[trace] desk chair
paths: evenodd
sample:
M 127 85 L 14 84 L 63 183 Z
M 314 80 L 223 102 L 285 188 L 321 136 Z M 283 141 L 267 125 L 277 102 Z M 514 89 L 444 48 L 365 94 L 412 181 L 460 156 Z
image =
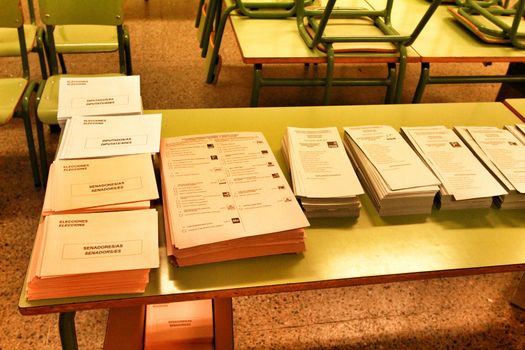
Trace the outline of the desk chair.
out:
M 56 57 L 49 58 L 51 67 L 53 64 L 52 59 L 54 60 L 58 57 L 62 74 L 67 74 L 67 69 L 65 64 L 64 55 L 70 54 L 114 52 L 119 52 L 119 57 L 120 65 L 124 67 L 127 75 L 132 75 L 132 67 L 130 41 L 129 32 L 126 26 L 122 22 L 123 14 L 120 9 L 119 19 L 110 24 L 98 24 L 103 22 L 108 23 L 105 19 L 98 18 L 104 7 L 111 8 L 111 1 L 106 4 L 98 1 L 99 5 L 89 6 L 95 8 L 86 13 L 82 13 L 79 7 L 76 17 L 71 17 L 69 13 L 73 13 L 74 9 L 78 7 L 77 2 L 71 1 L 64 1 L 64 2 L 44 0 L 39 2 L 41 19 L 46 25 L 46 31 L 53 31 L 54 42 L 57 55 Z M 120 50 L 121 43 L 118 41 L 123 39 L 124 55 L 121 55 Z M 101 7 L 100 11 L 96 10 L 96 6 Z M 54 18 L 48 17 L 52 14 Z
M 122 0 L 92 0 L 88 1 L 62 0 L 40 0 L 40 16 L 46 28 L 44 35 L 46 51 L 48 59 L 50 74 L 49 78 L 42 82 L 37 92 L 37 132 L 39 144 L 42 176 L 44 184 L 46 183 L 48 170 L 43 129 L 43 124 L 57 125 L 58 94 L 59 80 L 65 74 L 59 74 L 55 36 L 55 27 L 62 25 L 96 25 L 116 27 L 118 40 L 119 68 L 119 73 L 113 73 L 108 75 L 123 75 L 130 72 L 126 63 L 127 47 L 123 22 L 123 13 Z M 66 75 L 70 77 L 79 75 Z
M 382 53 L 397 53 L 399 57 L 398 62 L 398 73 L 386 79 L 358 79 L 353 82 L 347 80 L 349 85 L 383 85 L 387 86 L 386 102 L 400 103 L 407 62 L 407 48 L 413 43 L 441 2 L 441 0 L 433 0 L 410 35 L 400 35 L 391 23 L 391 12 L 394 5 L 394 0 L 387 0 L 385 8 L 379 10 L 362 7 L 342 6 L 336 8 L 336 0 L 328 0 L 326 7 L 305 6 L 303 1 L 299 0 L 297 8 L 297 25 L 300 35 L 310 49 L 318 48 L 326 53 L 327 71 L 325 81 L 324 102 L 329 103 L 330 90 L 334 82 L 333 72 L 335 59 L 338 55 L 356 52 L 368 52 L 372 56 Z M 389 64 L 389 70 L 396 69 L 396 65 Z
M 224 12 L 222 12 L 221 0 L 209 0 L 208 4 L 204 0 L 200 0 L 195 25 L 199 29 L 198 34 L 198 40 L 202 49 L 201 53 L 202 57 L 207 57 L 210 40 L 210 37 L 213 41 L 212 46 L 220 47 L 220 43 L 224 28 L 224 24 L 230 13 L 235 11 L 240 15 L 246 16 L 251 18 L 266 19 L 272 19 L 285 18 L 295 16 L 296 10 L 296 4 L 294 0 L 225 0 L 226 8 Z M 314 0 L 306 0 L 306 4 L 311 4 Z M 212 35 L 215 27 L 215 34 L 212 39 Z
M 510 8 L 497 2 L 480 2 L 472 0 L 465 0 L 460 2 L 458 8 L 449 8 L 450 13 L 464 25 L 469 30 L 482 40 L 488 43 L 501 44 L 510 44 L 520 49 L 525 49 L 525 42 L 521 41 L 525 38 L 525 33 L 518 31 L 523 22 L 523 17 L 525 6 L 525 2 L 521 0 L 517 2 Z
M 25 24 L 21 10 L 21 5 L 19 0 L 0 0 L 0 52 L 0 57 L 14 57 L 19 56 L 21 60 L 22 70 L 22 77 L 0 78 L 0 126 L 9 122 L 13 116 L 21 116 L 24 121 L 25 132 L 34 183 L 35 186 L 40 186 L 40 179 L 30 117 L 29 104 L 31 95 L 39 85 L 35 82 L 30 80 L 30 70 L 28 56 L 28 51 L 39 51 L 42 66 L 44 78 L 46 73 L 42 45 L 37 42 L 36 35 L 38 30 L 34 22 L 30 24 Z M 32 2 L 29 1 L 29 11 L 33 14 Z M 17 110 L 21 105 L 21 110 Z
M 428 29 L 422 33 L 421 38 L 414 46 L 421 57 L 421 72 L 412 103 L 420 102 L 427 85 L 432 84 L 467 84 L 492 83 L 517 84 L 525 84 L 525 76 L 522 71 L 514 71 L 525 61 L 525 51 L 520 48 L 521 34 L 516 33 L 515 37 L 506 37 L 507 45 L 496 45 L 488 43 L 473 35 L 471 30 L 466 30 L 462 24 L 452 19 L 450 9 L 440 8 L 432 19 Z M 477 63 L 485 65 L 495 62 L 504 62 L 509 63 L 509 71 L 505 74 L 443 75 L 431 75 L 431 64 L 454 62 Z M 520 1 L 515 8 L 516 13 L 523 13 L 524 2 Z M 440 39 L 439 37 L 445 38 L 442 45 L 433 46 L 428 44 Z M 516 19 L 522 22 L 522 16 L 518 15 Z M 504 97 L 501 90 L 498 100 Z M 452 11 L 457 8 L 451 7 Z

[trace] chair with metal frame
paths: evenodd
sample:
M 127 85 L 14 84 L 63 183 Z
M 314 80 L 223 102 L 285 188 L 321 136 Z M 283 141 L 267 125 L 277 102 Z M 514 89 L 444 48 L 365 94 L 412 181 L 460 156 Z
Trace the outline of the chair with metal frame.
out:
M 255 0 L 251 1 L 241 0 L 225 0 L 226 7 L 222 12 L 221 0 L 211 0 L 207 3 L 203 0 L 201 0 L 198 11 L 195 26 L 199 28 L 198 37 L 201 49 L 201 56 L 206 58 L 207 75 L 206 82 L 211 84 L 217 81 L 220 68 L 220 60 L 219 53 L 226 22 L 230 14 L 237 12 L 239 15 L 257 19 L 277 19 L 291 17 L 295 16 L 297 5 L 295 0 Z M 307 5 L 313 3 L 313 0 L 306 0 Z
M 6 124 L 11 120 L 13 116 L 19 116 L 23 118 L 28 149 L 34 184 L 36 187 L 41 184 L 36 153 L 33 136 L 30 113 L 30 100 L 32 93 L 36 91 L 38 84 L 34 81 L 30 81 L 30 71 L 28 55 L 28 51 L 38 50 L 43 60 L 43 50 L 37 41 L 36 37 L 37 29 L 31 24 L 25 25 L 21 8 L 20 0 L 0 0 L 0 7 L 2 10 L 0 13 L 0 57 L 20 57 L 22 68 L 22 76 L 18 77 L 0 78 L 0 125 Z M 45 63 L 43 69 L 43 75 L 45 75 Z M 40 49 L 36 49 L 37 45 Z
M 360 7 L 336 7 L 336 0 L 328 0 L 324 8 L 303 6 L 303 1 L 298 0 L 297 13 L 297 25 L 300 35 L 310 49 L 318 48 L 326 52 L 327 71 L 325 79 L 325 86 L 324 101 L 328 104 L 331 86 L 337 81 L 333 78 L 334 64 L 337 56 L 353 52 L 368 52 L 372 56 L 378 53 L 398 53 L 398 67 L 393 79 L 358 78 L 353 82 L 347 79 L 345 85 L 382 85 L 387 86 L 386 102 L 400 103 L 407 63 L 407 49 L 415 40 L 441 2 L 441 0 L 433 0 L 411 33 L 402 35 L 391 25 L 391 12 L 394 5 L 394 0 L 387 0 L 385 8 L 379 10 Z M 389 64 L 390 69 L 396 69 L 395 65 Z
M 58 94 L 59 80 L 62 76 L 80 76 L 71 74 L 59 74 L 55 36 L 55 27 L 59 25 L 100 25 L 116 27 L 118 40 L 119 73 L 101 74 L 90 74 L 90 76 L 125 75 L 130 72 L 126 63 L 126 53 L 125 32 L 123 24 L 123 0 L 93 0 L 80 2 L 73 0 L 39 0 L 41 17 L 46 29 L 44 34 L 46 51 L 49 63 L 50 75 L 48 79 L 42 82 L 37 92 L 37 132 L 39 144 L 42 176 L 46 184 L 48 170 L 46 149 L 43 128 L 43 124 L 57 125 Z
M 520 28 L 524 23 L 523 18 L 525 7 L 525 2 L 522 0 L 517 1 L 511 8 L 506 1 L 505 5 L 496 0 L 488 1 L 462 0 L 457 0 L 458 8 L 449 8 L 449 12 L 457 19 L 468 29 L 482 40 L 488 43 L 501 44 L 510 44 L 520 49 L 525 49 L 525 32 L 520 32 Z

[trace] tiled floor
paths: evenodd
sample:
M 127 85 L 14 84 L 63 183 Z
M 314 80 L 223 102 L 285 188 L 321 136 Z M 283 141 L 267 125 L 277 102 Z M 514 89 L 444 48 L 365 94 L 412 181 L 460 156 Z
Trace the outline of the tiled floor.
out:
M 368 286 L 246 297 L 234 299 L 235 344 L 237 349 L 480 349 L 525 349 L 525 313 L 509 305 L 508 301 L 519 282 L 520 273 L 500 274 L 373 285 Z M 126 5 L 126 20 L 131 32 L 134 69 L 141 77 L 143 100 L 145 109 L 228 107 L 246 107 L 249 103 L 252 68 L 242 64 L 231 31 L 225 33 L 222 72 L 217 86 L 204 84 L 204 61 L 200 58 L 193 21 L 197 0 L 127 0 Z M 0 129 L 0 316 L 0 349 L 58 349 L 57 315 L 24 317 L 17 312 L 17 303 L 35 232 L 37 219 L 43 198 L 43 191 L 32 186 L 21 120 L 15 120 Z M 436 87 L 428 88 L 423 102 L 494 101 L 498 85 Z M 107 314 L 104 310 L 77 313 L 77 328 L 80 347 L 84 349 L 101 349 Z M 265 88 L 262 93 L 261 106 L 271 106 L 320 104 L 319 89 Z M 364 89 L 336 89 L 332 104 L 357 104 L 382 103 L 382 89 L 368 88 Z M 107 56 L 108 63 L 88 55 L 69 61 L 70 71 L 87 72 L 111 69 L 115 64 L 115 56 Z M 410 67 L 404 101 L 408 102 L 415 86 L 417 67 Z M 481 69 L 481 65 L 444 65 L 441 69 L 457 74 L 467 69 Z M 18 65 L 18 60 L 8 59 L 6 64 L 0 65 L 0 76 L 9 75 Z M 497 64 L 483 69 L 503 73 L 506 65 Z M 344 70 L 368 71 L 377 67 L 345 67 Z M 37 60 L 32 56 L 31 63 L 37 79 Z M 47 134 L 51 144 L 56 145 L 58 136 Z M 277 75 L 292 68 L 271 68 Z

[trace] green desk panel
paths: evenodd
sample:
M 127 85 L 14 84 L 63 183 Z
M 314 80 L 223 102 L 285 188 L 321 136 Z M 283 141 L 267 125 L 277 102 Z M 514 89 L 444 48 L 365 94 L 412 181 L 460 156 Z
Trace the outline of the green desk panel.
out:
M 59 299 L 27 302 L 23 291 L 19 303 L 20 311 L 24 314 L 48 313 L 215 297 L 230 297 L 253 294 L 404 280 L 411 279 L 525 269 L 525 216 L 523 210 L 501 211 L 496 209 L 443 212 L 435 211 L 430 216 L 422 215 L 380 218 L 366 196 L 361 196 L 363 204 L 360 217 L 356 219 L 323 219 L 311 220 L 311 227 L 307 228 L 306 253 L 272 256 L 180 268 L 173 267 L 167 261 L 164 247 L 160 248 L 161 268 L 151 272 L 150 284 L 144 294 Z M 282 167 L 284 165 L 280 150 L 280 140 L 287 126 L 309 127 L 338 126 L 342 132 L 342 126 L 373 124 L 387 124 L 395 127 L 425 125 L 489 125 L 500 126 L 519 122 L 518 118 L 501 103 L 466 103 L 462 104 L 433 104 L 323 107 L 215 109 L 153 111 L 163 113 L 162 136 L 169 136 L 228 131 L 263 131 Z M 160 232 L 162 242 L 164 233 Z

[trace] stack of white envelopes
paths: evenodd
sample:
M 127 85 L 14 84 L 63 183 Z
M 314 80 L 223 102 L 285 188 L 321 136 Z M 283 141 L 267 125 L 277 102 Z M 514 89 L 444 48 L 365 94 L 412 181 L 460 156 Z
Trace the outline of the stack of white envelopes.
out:
M 159 197 L 156 182 L 152 159 L 150 153 L 104 158 L 57 160 L 52 163 L 43 206 L 43 215 L 49 215 L 61 213 L 81 213 L 149 208 L 151 201 Z
M 111 294 L 138 293 L 144 292 L 149 280 L 149 270 L 159 266 L 158 242 L 158 212 L 154 209 L 102 213 L 53 215 L 44 217 L 38 227 L 28 273 L 27 296 L 28 300 Z
M 508 130 L 495 127 L 466 127 L 462 126 L 453 128 L 485 166 L 501 184 L 504 187 L 508 194 L 495 197 L 494 203 L 502 209 L 521 209 L 525 208 L 525 172 L 525 145 Z
M 442 210 L 457 209 L 490 208 L 494 197 L 508 194 L 505 190 L 462 141 L 454 131 L 443 126 L 425 126 L 423 127 L 402 127 L 401 132 L 421 158 L 441 182 L 439 195 L 437 197 L 436 206 Z
M 359 216 L 361 204 L 358 196 L 364 193 L 360 183 L 345 150 L 337 128 L 333 127 L 323 128 L 300 128 L 288 127 L 287 131 L 282 140 L 282 150 L 291 173 L 292 185 L 294 193 L 300 202 L 308 218 L 329 217 L 355 217 Z
M 108 294 L 136 293 L 143 292 L 148 282 L 149 269 L 159 267 L 158 242 L 158 211 L 150 209 L 151 201 L 159 198 L 151 155 L 147 153 L 103 158 L 56 160 L 51 167 L 43 208 L 29 268 L 29 280 L 27 284 L 27 299 L 56 298 Z
M 182 266 L 285 253 L 296 253 L 304 251 L 304 228 L 309 224 L 294 196 L 264 136 L 258 132 L 234 132 L 228 133 L 174 137 L 161 140 L 161 169 L 165 225 L 168 254 L 175 265 Z
M 74 77 L 62 77 L 59 81 L 57 117 L 59 125 L 63 128 L 67 120 L 73 116 L 128 115 L 139 115 L 143 113 L 140 86 L 140 77 L 137 75 L 134 76 Z
M 429 214 L 432 209 L 434 198 L 439 189 L 439 181 L 395 129 L 389 126 L 376 125 L 368 126 L 344 127 L 345 135 L 344 139 L 345 147 L 364 186 L 380 216 L 419 214 Z

